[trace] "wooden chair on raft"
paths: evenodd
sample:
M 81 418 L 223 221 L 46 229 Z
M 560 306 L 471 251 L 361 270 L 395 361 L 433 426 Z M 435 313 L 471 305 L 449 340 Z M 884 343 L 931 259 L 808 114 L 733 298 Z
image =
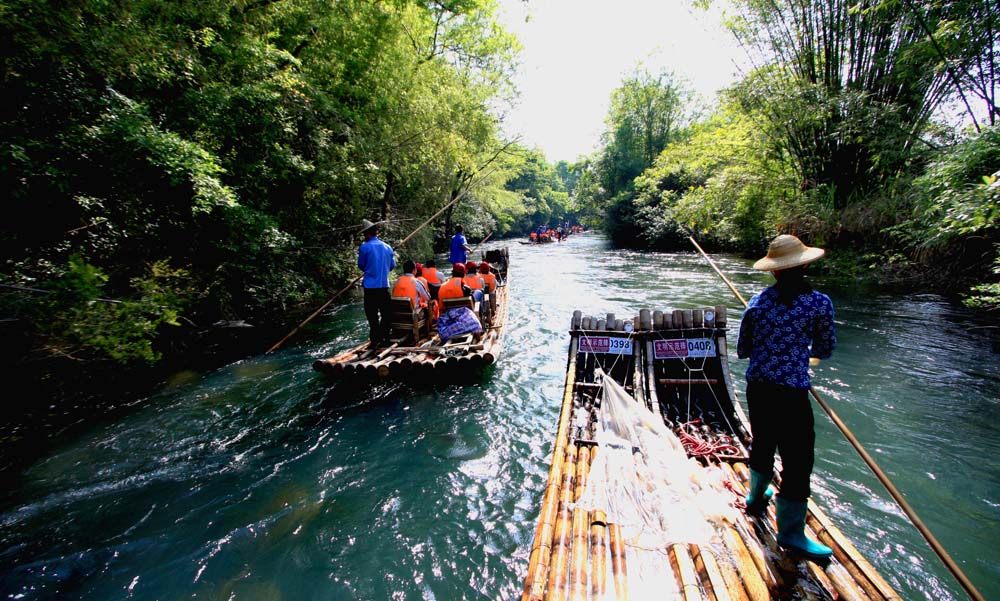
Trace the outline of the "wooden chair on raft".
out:
M 402 331 L 412 336 L 413 342 L 418 343 L 425 337 L 430 337 L 431 321 L 428 311 L 423 307 L 413 307 L 410 298 L 393 296 L 390 302 L 390 336 L 396 332 Z

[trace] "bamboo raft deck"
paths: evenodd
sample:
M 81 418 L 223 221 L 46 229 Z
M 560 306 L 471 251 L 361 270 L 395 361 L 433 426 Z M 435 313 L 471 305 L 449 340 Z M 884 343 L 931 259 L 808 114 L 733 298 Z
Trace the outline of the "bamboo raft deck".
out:
M 600 387 L 594 380 L 598 367 L 654 412 L 681 438 L 693 429 L 705 440 L 726 443 L 727 451 L 697 458 L 702 470 L 723 472 L 738 507 L 747 490 L 750 475 L 746 460 L 750 440 L 748 422 L 736 401 L 727 359 L 725 306 L 697 310 L 643 311 L 632 320 L 617 320 L 612 313 L 601 319 L 574 314 L 563 400 L 548 480 L 533 541 L 522 601 L 612 599 L 629 599 L 630 564 L 621 525 L 609 522 L 605 513 L 573 506 L 583 492 L 599 448 L 594 440 Z M 752 518 L 739 511 L 736 523 L 727 523 L 721 534 L 722 545 L 670 544 L 656 568 L 657 599 L 760 601 L 768 599 L 797 599 L 896 600 L 901 599 L 818 506 L 810 501 L 807 519 L 807 534 L 834 549 L 834 557 L 820 565 L 777 548 L 774 503 L 763 518 Z M 605 354 L 619 339 L 632 341 L 631 354 Z M 689 349 L 679 347 L 683 340 L 699 359 L 677 357 Z M 698 454 L 684 444 L 689 456 Z M 698 425 L 685 423 L 699 417 Z M 677 520 L 690 519 L 682 513 Z
M 463 372 L 493 364 L 501 355 L 504 329 L 506 325 L 510 269 L 507 248 L 482 252 L 482 258 L 496 268 L 504 282 L 496 288 L 497 300 L 491 323 L 484 326 L 482 333 L 462 335 L 443 342 L 432 327 L 429 336 L 415 341 L 412 334 L 406 330 L 392 331 L 390 346 L 372 349 L 368 341 L 330 357 L 314 361 L 313 368 L 335 379 L 350 380 L 381 379 L 404 379 L 430 373 L 459 371 Z

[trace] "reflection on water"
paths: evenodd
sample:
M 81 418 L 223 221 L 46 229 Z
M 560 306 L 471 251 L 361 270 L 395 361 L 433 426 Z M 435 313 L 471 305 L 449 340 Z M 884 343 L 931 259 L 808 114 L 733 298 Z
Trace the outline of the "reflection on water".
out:
M 340 305 L 321 325 L 317 341 L 204 374 L 181 373 L 126 414 L 54 450 L 26 469 L 0 507 L 0 593 L 11 598 L 258 599 L 509 599 L 519 597 L 548 466 L 564 376 L 567 330 L 572 310 L 629 317 L 640 308 L 686 308 L 727 303 L 731 324 L 739 319 L 738 305 L 696 254 L 652 254 L 609 250 L 598 235 L 586 235 L 541 248 L 511 244 L 513 298 L 504 354 L 498 364 L 459 383 L 384 384 L 373 389 L 334 388 L 311 370 L 312 361 L 357 343 L 365 330 L 359 304 Z M 836 304 L 840 343 L 834 358 L 818 368 L 815 383 L 987 597 L 1000 597 L 1000 562 L 994 541 L 1000 536 L 1000 435 L 1000 364 L 996 333 L 935 296 L 871 297 L 849 290 L 829 290 Z M 814 489 L 818 500 L 905 599 L 961 599 L 958 587 L 828 420 L 817 416 L 818 452 Z M 768 282 L 743 260 L 720 256 L 719 264 L 748 296 Z

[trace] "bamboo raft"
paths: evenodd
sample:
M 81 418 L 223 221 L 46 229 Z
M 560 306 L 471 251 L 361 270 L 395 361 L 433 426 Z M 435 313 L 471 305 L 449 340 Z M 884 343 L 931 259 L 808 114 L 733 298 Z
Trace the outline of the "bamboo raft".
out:
M 429 335 L 413 334 L 414 329 L 405 328 L 393 329 L 390 335 L 391 344 L 384 348 L 372 348 L 368 341 L 330 357 L 314 361 L 313 368 L 335 379 L 351 380 L 370 379 L 403 379 L 425 373 L 458 371 L 462 373 L 494 363 L 500 357 L 504 329 L 506 324 L 510 269 L 507 248 L 481 252 L 481 257 L 495 268 L 503 282 L 496 289 L 496 309 L 492 312 L 491 321 L 483 326 L 483 333 L 469 334 L 442 341 L 432 326 L 428 326 Z
M 594 439 L 601 386 L 594 378 L 600 369 L 660 417 L 681 440 L 689 457 L 696 457 L 700 470 L 721 472 L 732 495 L 733 506 L 741 507 L 749 482 L 747 451 L 750 439 L 747 419 L 736 401 L 727 358 L 725 306 L 697 310 L 641 311 L 638 317 L 622 321 L 611 314 L 601 318 L 573 315 L 565 389 L 548 479 L 535 532 L 522 601 L 606 599 L 628 599 L 630 567 L 621 525 L 609 522 L 602 510 L 589 511 L 573 505 L 580 499 L 599 449 Z M 764 517 L 752 518 L 739 511 L 735 524 L 727 522 L 721 533 L 722 545 L 669 544 L 655 567 L 657 599 L 760 601 L 768 599 L 795 599 L 900 600 L 899 596 L 817 506 L 810 501 L 806 533 L 835 550 L 833 558 L 821 565 L 778 549 L 773 502 Z M 703 442 L 688 446 L 693 435 Z M 676 520 L 692 519 L 681 513 Z M 704 452 L 714 445 L 716 452 Z

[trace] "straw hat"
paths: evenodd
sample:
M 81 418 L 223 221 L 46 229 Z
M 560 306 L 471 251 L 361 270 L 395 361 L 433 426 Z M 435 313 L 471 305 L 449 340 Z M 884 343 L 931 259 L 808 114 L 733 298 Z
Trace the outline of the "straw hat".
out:
M 373 228 L 377 225 L 367 219 L 362 219 L 360 225 L 362 234 Z
M 753 268 L 762 271 L 776 271 L 808 264 L 824 256 L 825 250 L 821 248 L 809 247 L 802 243 L 795 235 L 778 235 L 769 245 L 767 256 L 754 263 Z

